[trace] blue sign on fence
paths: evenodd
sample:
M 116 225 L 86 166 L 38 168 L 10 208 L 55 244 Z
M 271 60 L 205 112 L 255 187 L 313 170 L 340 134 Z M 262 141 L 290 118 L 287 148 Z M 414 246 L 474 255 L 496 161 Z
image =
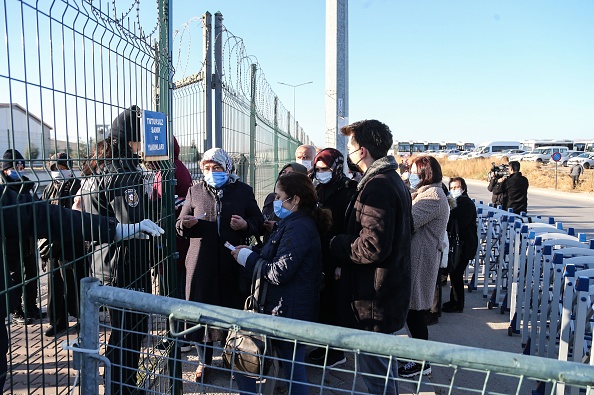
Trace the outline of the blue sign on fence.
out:
M 143 112 L 143 120 L 144 154 L 144 160 L 160 160 L 168 158 L 168 148 L 167 144 L 168 140 L 167 129 L 167 117 L 164 113 L 145 110 Z

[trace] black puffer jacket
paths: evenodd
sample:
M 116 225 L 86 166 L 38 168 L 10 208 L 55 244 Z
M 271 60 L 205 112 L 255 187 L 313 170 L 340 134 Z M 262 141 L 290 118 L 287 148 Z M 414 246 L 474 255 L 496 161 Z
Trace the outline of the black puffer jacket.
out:
M 396 171 L 398 167 L 393 157 L 389 156 L 375 161 L 365 174 L 357 187 L 356 199 L 346 214 L 346 233 L 337 235 L 331 242 L 330 250 L 338 259 L 351 263 L 343 265 L 342 272 L 343 286 L 346 293 L 342 299 L 346 302 L 342 307 L 344 325 L 348 327 L 383 333 L 392 333 L 402 328 L 406 320 L 409 305 L 411 289 L 411 263 L 410 259 L 412 227 L 411 198 L 409 191 Z

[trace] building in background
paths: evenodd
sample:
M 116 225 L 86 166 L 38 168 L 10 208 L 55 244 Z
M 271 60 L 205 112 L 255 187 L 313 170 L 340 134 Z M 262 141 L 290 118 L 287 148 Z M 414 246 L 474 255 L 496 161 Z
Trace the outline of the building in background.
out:
M 46 158 L 50 148 L 50 140 L 53 127 L 44 122 L 36 115 L 28 111 L 18 103 L 0 103 L 0 152 L 4 152 L 8 149 L 15 149 L 19 151 L 28 159 L 41 159 Z

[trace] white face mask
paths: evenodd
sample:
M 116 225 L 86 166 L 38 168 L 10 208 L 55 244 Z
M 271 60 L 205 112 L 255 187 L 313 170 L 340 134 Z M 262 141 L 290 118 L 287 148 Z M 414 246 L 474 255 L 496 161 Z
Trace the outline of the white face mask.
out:
M 319 182 L 323 184 L 327 184 L 332 178 L 332 172 L 317 172 L 316 174 L 316 178 Z
M 68 170 L 58 170 L 56 171 L 51 171 L 51 175 L 52 179 L 57 180 L 65 180 L 73 178 L 72 171 Z
M 296 161 L 297 163 L 302 165 L 307 168 L 307 169 L 309 172 L 312 168 L 312 162 L 311 160 L 307 160 L 297 159 Z
M 463 191 L 458 189 L 459 190 L 451 190 L 450 193 L 452 197 L 456 198 L 456 199 L 462 195 Z

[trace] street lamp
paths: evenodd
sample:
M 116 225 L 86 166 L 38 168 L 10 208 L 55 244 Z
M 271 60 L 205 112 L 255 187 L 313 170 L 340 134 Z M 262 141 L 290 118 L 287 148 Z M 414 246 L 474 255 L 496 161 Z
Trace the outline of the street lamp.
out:
M 295 91 L 297 87 L 313 83 L 313 81 L 308 81 L 310 82 L 305 82 L 300 84 L 294 85 L 282 82 L 277 82 L 280 84 L 288 86 L 293 88 L 293 114 L 295 121 L 295 136 L 297 136 L 297 121 L 295 111 Z

